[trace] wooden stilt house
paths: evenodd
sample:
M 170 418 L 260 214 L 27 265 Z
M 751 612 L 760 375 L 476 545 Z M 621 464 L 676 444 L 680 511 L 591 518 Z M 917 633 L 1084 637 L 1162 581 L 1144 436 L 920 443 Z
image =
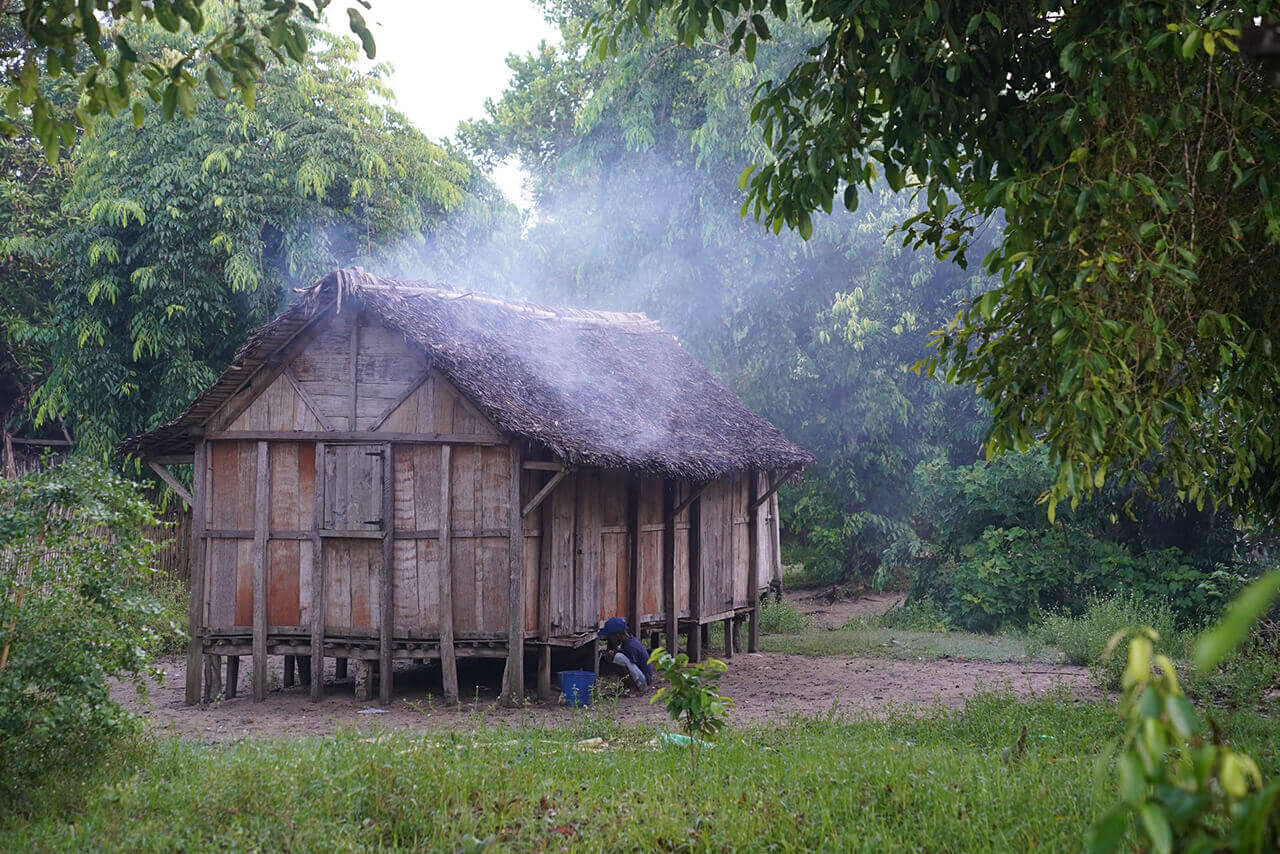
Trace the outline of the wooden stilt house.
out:
M 812 458 L 749 410 L 644 315 L 551 309 L 338 270 L 302 293 L 291 307 L 252 336 L 230 367 L 173 422 L 123 443 L 122 450 L 145 460 L 187 498 L 194 512 L 187 703 L 218 691 L 223 657 L 233 686 L 240 656 L 251 656 L 255 697 L 265 694 L 267 655 L 286 655 L 286 682 L 296 666 L 316 697 L 322 690 L 325 658 L 380 672 L 380 699 L 389 701 L 395 659 L 439 659 L 446 699 L 456 700 L 458 656 L 505 658 L 503 697 L 512 702 L 524 696 L 525 650 L 537 654 L 538 692 L 549 696 L 551 650 L 592 644 L 602 619 L 622 614 L 636 631 L 663 631 L 670 649 L 686 631 L 690 653 L 700 654 L 703 626 L 725 620 L 728 654 L 744 620 L 754 650 L 759 587 L 775 575 L 776 486 Z M 193 487 L 188 495 L 166 466 L 193 463 Z

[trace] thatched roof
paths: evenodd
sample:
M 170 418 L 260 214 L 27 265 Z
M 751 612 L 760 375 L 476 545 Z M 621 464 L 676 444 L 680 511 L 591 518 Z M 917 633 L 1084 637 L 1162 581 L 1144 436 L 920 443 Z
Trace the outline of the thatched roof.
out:
M 812 456 L 786 439 L 773 425 L 750 411 L 667 333 L 645 315 L 549 308 L 429 287 L 423 283 L 383 279 L 359 272 L 338 271 L 301 293 L 295 304 L 249 339 L 222 377 L 171 423 L 121 444 L 121 451 L 147 457 L 190 452 L 198 429 L 271 355 L 322 311 L 363 309 L 416 345 L 502 432 L 548 449 L 568 463 L 699 479 L 748 470 L 791 469 L 813 462 Z

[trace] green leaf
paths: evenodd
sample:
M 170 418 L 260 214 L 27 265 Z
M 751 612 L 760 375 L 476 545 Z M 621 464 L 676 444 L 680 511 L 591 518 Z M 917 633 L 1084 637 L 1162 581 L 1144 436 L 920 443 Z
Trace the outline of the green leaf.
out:
M 1193 27 L 1185 38 L 1181 48 L 1181 56 L 1186 59 L 1190 59 L 1202 42 L 1200 29 Z
M 1248 586 L 1231 604 L 1223 618 L 1213 627 L 1201 635 L 1195 646 L 1195 662 L 1197 669 L 1203 672 L 1211 669 L 1219 664 L 1238 647 L 1254 624 L 1271 605 L 1280 591 L 1280 571 L 1272 571 Z
M 1103 816 L 1089 831 L 1087 845 L 1088 854 L 1111 854 L 1118 846 L 1124 835 L 1126 826 L 1126 820 L 1129 809 L 1125 804 L 1115 807 Z
M 367 58 L 374 59 L 376 52 L 375 42 L 362 14 L 355 7 L 349 7 L 347 11 L 349 18 L 350 28 L 359 38 Z
M 1145 803 L 1138 808 L 1140 817 L 1150 839 L 1157 854 L 1170 854 L 1172 847 L 1172 831 L 1167 818 L 1159 806 L 1153 803 Z
M 216 97 L 222 100 L 226 100 L 229 95 L 227 87 L 213 66 L 208 66 L 205 71 L 205 75 L 206 81 L 210 89 Z
M 807 242 L 812 236 L 813 230 L 813 226 L 810 214 L 806 212 L 802 212 L 799 221 L 798 226 L 799 232 L 802 238 Z

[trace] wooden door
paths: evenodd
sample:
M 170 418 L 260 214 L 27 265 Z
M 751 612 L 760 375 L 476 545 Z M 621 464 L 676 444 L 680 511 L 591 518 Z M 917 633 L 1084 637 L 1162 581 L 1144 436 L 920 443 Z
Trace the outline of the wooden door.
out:
M 391 508 L 383 505 L 390 458 L 390 445 L 376 443 L 350 444 L 326 444 L 324 454 L 320 537 L 325 539 L 323 550 L 324 608 L 326 633 L 367 635 L 379 628 L 384 568 L 383 538 L 388 526 Z
M 323 513 L 323 530 L 335 532 L 351 532 L 359 535 L 384 531 L 387 519 L 383 502 L 386 462 L 389 452 L 388 446 L 369 444 L 340 445 L 326 444 Z

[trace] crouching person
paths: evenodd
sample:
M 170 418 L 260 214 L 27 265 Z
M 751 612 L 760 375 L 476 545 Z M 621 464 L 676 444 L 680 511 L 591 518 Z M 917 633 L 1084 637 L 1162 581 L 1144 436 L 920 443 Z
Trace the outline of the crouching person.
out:
M 630 634 L 626 621 L 620 617 L 611 617 L 597 635 L 606 641 L 606 649 L 600 656 L 600 674 L 621 676 L 626 686 L 636 693 L 643 693 L 653 684 L 653 672 L 649 662 L 650 653 L 638 638 Z

